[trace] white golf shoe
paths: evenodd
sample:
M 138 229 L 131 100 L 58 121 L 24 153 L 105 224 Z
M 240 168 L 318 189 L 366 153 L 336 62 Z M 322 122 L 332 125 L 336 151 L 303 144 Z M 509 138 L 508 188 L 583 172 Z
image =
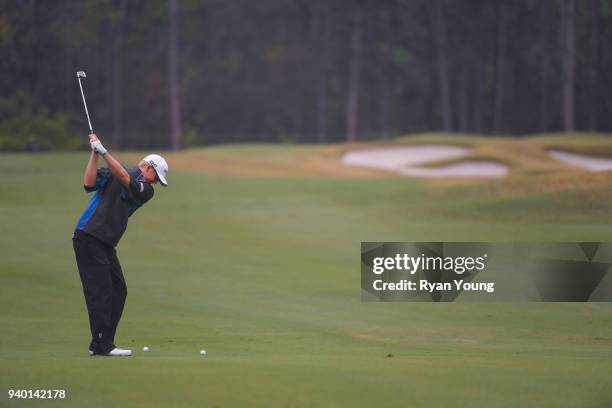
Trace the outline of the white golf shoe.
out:
M 110 351 L 107 355 L 108 356 L 130 356 L 132 355 L 132 351 L 128 349 L 126 349 L 114 348 L 114 349 Z

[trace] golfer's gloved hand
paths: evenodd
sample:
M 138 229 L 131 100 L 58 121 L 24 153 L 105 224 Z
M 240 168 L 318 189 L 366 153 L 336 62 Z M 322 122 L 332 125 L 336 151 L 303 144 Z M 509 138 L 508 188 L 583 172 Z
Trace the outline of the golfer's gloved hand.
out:
M 106 154 L 107 150 L 102 144 L 98 139 L 90 141 L 91 148 L 95 151 L 101 155 L 102 155 Z

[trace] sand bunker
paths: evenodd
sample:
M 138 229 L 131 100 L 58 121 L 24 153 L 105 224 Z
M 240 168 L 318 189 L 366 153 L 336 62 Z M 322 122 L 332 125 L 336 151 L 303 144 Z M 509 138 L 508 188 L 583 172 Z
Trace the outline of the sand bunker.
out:
M 467 156 L 472 149 L 456 146 L 426 145 L 420 145 L 416 146 L 388 147 L 348 151 L 341 160 L 344 164 L 361 166 L 384 170 L 393 170 L 400 171 L 402 168 L 439 160 L 449 159 Z
M 408 167 L 401 170 L 401 174 L 415 177 L 438 178 L 464 177 L 469 178 L 492 178 L 503 177 L 508 174 L 508 167 L 498 162 L 490 161 L 465 160 L 461 162 L 455 163 L 446 166 L 426 168 L 428 167 Z
M 549 150 L 547 153 L 556 159 L 566 164 L 581 167 L 589 171 L 594 172 L 607 171 L 612 170 L 612 158 L 603 158 L 584 155 L 558 150 Z
M 492 161 L 484 161 L 468 160 L 439 167 L 418 167 L 417 165 L 435 161 L 458 158 L 467 156 L 472 152 L 470 148 L 448 145 L 417 145 L 413 146 L 390 147 L 356 150 L 348 152 L 342 158 L 343 164 L 368 167 L 382 170 L 395 171 L 407 176 L 433 178 L 451 178 L 455 177 L 474 178 L 492 178 L 505 176 L 508 172 L 508 167 L 500 163 Z

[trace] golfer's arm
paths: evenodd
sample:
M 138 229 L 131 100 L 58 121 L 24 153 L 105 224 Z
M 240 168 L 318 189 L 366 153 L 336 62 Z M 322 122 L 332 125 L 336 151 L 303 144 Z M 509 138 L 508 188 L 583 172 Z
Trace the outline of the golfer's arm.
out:
M 111 155 L 108 151 L 102 156 L 108 165 L 110 169 L 112 174 L 119 180 L 121 184 L 127 187 L 129 186 L 130 176 L 123 166 L 115 159 Z
M 94 151 L 92 151 L 84 175 L 84 186 L 89 187 L 94 187 L 96 183 L 97 172 L 98 156 Z

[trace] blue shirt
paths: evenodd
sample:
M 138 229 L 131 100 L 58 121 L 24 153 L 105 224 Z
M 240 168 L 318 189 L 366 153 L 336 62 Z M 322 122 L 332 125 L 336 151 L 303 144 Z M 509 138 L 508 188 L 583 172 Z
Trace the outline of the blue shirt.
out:
M 137 166 L 127 171 L 130 175 L 130 182 L 128 187 L 123 186 L 107 167 L 98 169 L 95 185 L 91 187 L 85 186 L 86 192 L 95 192 L 77 223 L 76 229 L 81 230 L 97 238 L 110 246 L 115 247 L 121 238 L 127 227 L 128 219 L 136 210 L 153 197 L 154 190 L 151 184 L 143 181 L 141 170 Z

